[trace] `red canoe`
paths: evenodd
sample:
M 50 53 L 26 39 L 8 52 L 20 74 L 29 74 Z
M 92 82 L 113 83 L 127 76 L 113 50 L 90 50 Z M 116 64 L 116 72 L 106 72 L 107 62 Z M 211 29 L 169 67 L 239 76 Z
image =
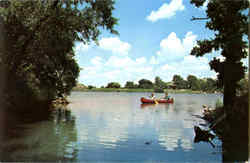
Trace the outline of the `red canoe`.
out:
M 156 103 L 156 101 L 159 103 L 173 103 L 174 102 L 173 98 L 169 99 L 170 100 L 164 99 L 155 99 L 155 100 L 142 97 L 141 100 L 142 103 Z

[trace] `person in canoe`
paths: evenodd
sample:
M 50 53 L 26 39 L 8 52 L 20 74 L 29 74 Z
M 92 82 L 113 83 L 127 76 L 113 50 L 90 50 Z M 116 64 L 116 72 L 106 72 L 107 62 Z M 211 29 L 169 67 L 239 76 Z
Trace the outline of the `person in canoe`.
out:
M 155 100 L 155 96 L 153 92 L 150 96 L 151 99 Z
M 154 103 L 157 104 L 158 104 L 158 103 L 154 94 L 153 92 L 150 97 L 153 101 L 154 99 Z
M 165 92 L 164 100 L 165 99 L 170 100 L 171 98 L 168 94 L 168 92 Z

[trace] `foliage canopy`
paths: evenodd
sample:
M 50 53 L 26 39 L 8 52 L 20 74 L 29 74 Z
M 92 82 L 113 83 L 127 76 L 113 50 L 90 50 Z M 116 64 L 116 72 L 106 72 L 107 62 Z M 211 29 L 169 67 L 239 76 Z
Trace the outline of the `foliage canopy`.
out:
M 6 83 L 8 83 L 6 89 L 9 91 L 11 87 L 14 95 L 19 89 L 15 85 L 24 86 L 36 95 L 42 97 L 47 97 L 47 100 L 60 96 L 68 95 L 73 87 L 76 85 L 80 69 L 74 57 L 73 45 L 76 41 L 80 41 L 86 44 L 92 40 L 97 42 L 102 27 L 114 34 L 118 34 L 114 27 L 117 23 L 117 19 L 112 16 L 112 12 L 114 9 L 114 0 L 69 0 L 65 1 L 55 0 L 51 1 L 39 0 L 34 1 L 26 0 L 5 0 L 0 2 L 0 28 L 3 46 L 0 46 L 0 53 L 1 69 L 4 69 L 7 75 Z
M 249 19 L 246 11 L 249 6 L 249 0 L 210 0 L 207 6 L 206 13 L 208 20 L 205 27 L 215 32 L 214 38 L 211 38 L 198 41 L 196 46 L 192 49 L 191 54 L 198 57 L 205 55 L 206 53 L 210 53 L 214 50 L 216 51 L 221 50 L 221 55 L 226 58 L 224 61 L 214 58 L 210 63 L 211 69 L 218 73 L 219 84 L 224 87 L 224 106 L 228 106 L 232 105 L 233 100 L 236 95 L 236 90 L 238 86 L 238 82 L 243 78 L 246 70 L 246 67 L 243 66 L 242 59 L 247 57 L 247 53 L 246 49 L 248 45 L 247 41 L 242 38 L 247 35 L 248 29 Z M 205 0 L 191 0 L 191 3 L 198 7 L 202 6 Z

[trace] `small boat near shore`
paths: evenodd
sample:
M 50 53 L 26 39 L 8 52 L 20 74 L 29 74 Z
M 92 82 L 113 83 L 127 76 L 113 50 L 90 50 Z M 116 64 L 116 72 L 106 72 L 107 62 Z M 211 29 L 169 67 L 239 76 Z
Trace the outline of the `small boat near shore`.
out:
M 169 99 L 151 99 L 143 97 L 141 97 L 141 101 L 143 104 L 150 103 L 148 104 L 162 103 L 173 103 L 174 101 L 174 99 L 173 98 Z

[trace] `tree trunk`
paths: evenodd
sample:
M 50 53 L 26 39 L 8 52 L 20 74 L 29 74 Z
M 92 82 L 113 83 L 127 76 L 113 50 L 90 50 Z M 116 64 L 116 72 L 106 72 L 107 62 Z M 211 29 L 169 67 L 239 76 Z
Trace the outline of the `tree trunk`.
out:
M 249 46 L 250 40 L 250 23 L 248 23 L 248 41 L 249 39 L 248 44 L 248 49 L 249 47 L 248 52 L 249 54 L 250 52 L 250 44 Z M 248 113 L 248 117 L 249 123 L 247 123 L 250 124 L 250 111 L 249 112 L 250 108 L 250 104 L 249 106 Z M 249 143 L 250 141 L 250 125 L 248 127 L 249 142 L 248 140 Z M 250 88 L 249 86 L 248 99 L 248 103 L 250 100 L 250 95 L 249 97 Z M 250 18 L 250 4 L 249 2 L 249 5 L 248 14 Z M 250 154 L 250 142 L 249 144 L 248 142 L 248 148 L 249 150 L 248 150 Z M 250 78 L 250 74 L 248 69 L 248 81 Z M 248 55 L 249 61 L 250 64 L 250 58 Z M 249 65 L 248 68 L 249 70 Z
M 224 71 L 227 71 L 225 72 L 224 73 L 224 77 L 223 81 L 224 85 L 224 98 L 223 96 L 224 111 L 225 111 L 228 122 L 229 122 L 233 119 L 231 119 L 232 115 L 232 109 L 235 97 L 236 97 L 236 80 L 234 80 L 234 74 L 231 74 L 234 72 L 228 72 L 230 70 L 230 66 L 232 66 L 233 65 L 227 62 L 226 62 L 224 66 Z
M 232 83 L 228 82 L 224 84 L 224 97 L 223 102 L 225 107 L 227 108 L 230 107 L 228 108 L 232 107 L 233 103 L 234 98 L 235 100 L 236 94 L 236 89 L 234 85 L 236 84 L 234 83 Z

